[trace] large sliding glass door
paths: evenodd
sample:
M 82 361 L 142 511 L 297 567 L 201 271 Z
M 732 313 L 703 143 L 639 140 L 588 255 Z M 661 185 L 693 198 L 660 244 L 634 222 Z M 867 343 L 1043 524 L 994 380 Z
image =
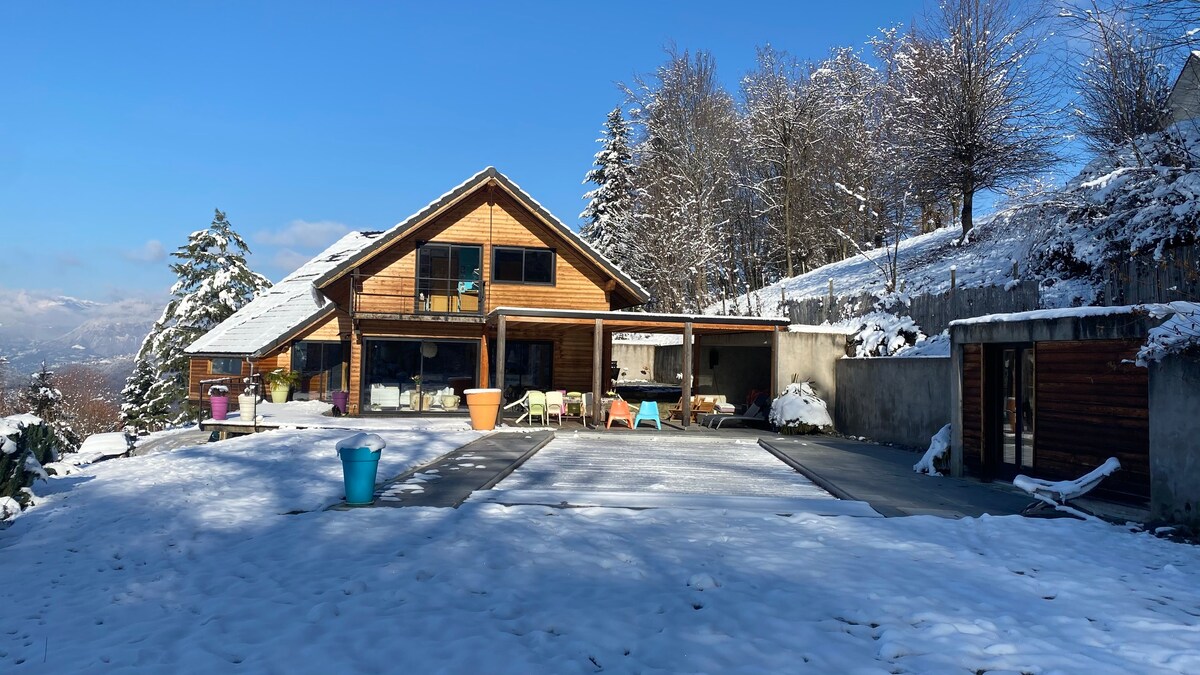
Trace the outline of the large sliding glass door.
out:
M 461 392 L 477 383 L 479 343 L 473 340 L 367 339 L 363 343 L 362 411 L 367 412 L 450 412 L 466 407 Z
M 552 388 L 553 376 L 553 343 L 549 341 L 511 340 L 506 343 L 505 355 L 504 382 L 502 386 L 506 400 L 517 400 L 528 390 L 546 391 Z M 495 355 L 494 346 L 490 346 L 489 361 L 495 364 Z

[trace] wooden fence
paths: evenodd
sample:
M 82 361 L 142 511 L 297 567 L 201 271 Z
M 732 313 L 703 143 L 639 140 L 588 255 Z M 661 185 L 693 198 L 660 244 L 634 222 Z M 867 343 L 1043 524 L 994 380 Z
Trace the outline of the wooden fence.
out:
M 1025 280 L 1006 288 L 1001 286 L 964 288 L 955 288 L 943 293 L 913 296 L 907 312 L 926 334 L 933 335 L 945 330 L 953 320 L 991 314 L 1027 311 L 1041 308 L 1039 284 L 1036 280 Z M 788 300 L 786 304 L 790 322 L 815 325 L 825 321 L 834 322 L 864 315 L 874 311 L 875 296 L 868 292 L 854 296 L 830 298 L 812 298 L 798 301 Z
M 1165 250 L 1162 257 L 1156 261 L 1152 255 L 1135 256 L 1121 262 L 1108 265 L 1103 271 L 1102 296 L 1104 304 L 1110 306 L 1200 299 L 1200 245 L 1194 244 Z

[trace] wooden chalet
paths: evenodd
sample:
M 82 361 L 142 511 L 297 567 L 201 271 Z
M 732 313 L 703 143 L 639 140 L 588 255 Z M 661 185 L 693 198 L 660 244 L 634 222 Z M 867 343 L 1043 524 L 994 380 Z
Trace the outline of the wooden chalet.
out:
M 454 410 L 435 396 L 459 396 L 472 387 L 499 387 L 511 401 L 529 389 L 603 392 L 608 386 L 613 332 L 671 332 L 684 334 L 683 393 L 690 396 L 697 370 L 694 343 L 709 334 L 786 331 L 786 320 L 622 312 L 649 300 L 645 289 L 597 252 L 502 173 L 488 167 L 391 229 L 381 232 L 355 232 L 343 238 L 187 348 L 191 359 L 191 397 L 199 400 L 203 381 L 283 368 L 299 371 L 303 378 L 294 396 L 327 398 L 332 389 L 349 391 L 348 414 L 438 413 Z

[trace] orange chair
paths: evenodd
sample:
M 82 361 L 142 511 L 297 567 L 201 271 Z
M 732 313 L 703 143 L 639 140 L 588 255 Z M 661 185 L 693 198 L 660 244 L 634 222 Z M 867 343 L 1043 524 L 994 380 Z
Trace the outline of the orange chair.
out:
M 631 431 L 634 428 L 633 415 L 628 402 L 622 399 L 617 399 L 612 401 L 608 413 L 608 418 L 606 428 L 610 428 L 614 420 L 624 420 Z

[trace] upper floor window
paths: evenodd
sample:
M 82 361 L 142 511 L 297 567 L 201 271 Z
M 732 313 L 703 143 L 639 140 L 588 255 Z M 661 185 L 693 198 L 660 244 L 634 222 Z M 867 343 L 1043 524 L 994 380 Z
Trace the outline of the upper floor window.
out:
M 555 255 L 554 249 L 519 248 L 511 247 L 494 247 L 492 275 L 494 281 L 500 282 L 554 285 Z
M 242 360 L 239 358 L 214 358 L 210 360 L 210 374 L 233 375 L 240 375 L 242 372 Z

